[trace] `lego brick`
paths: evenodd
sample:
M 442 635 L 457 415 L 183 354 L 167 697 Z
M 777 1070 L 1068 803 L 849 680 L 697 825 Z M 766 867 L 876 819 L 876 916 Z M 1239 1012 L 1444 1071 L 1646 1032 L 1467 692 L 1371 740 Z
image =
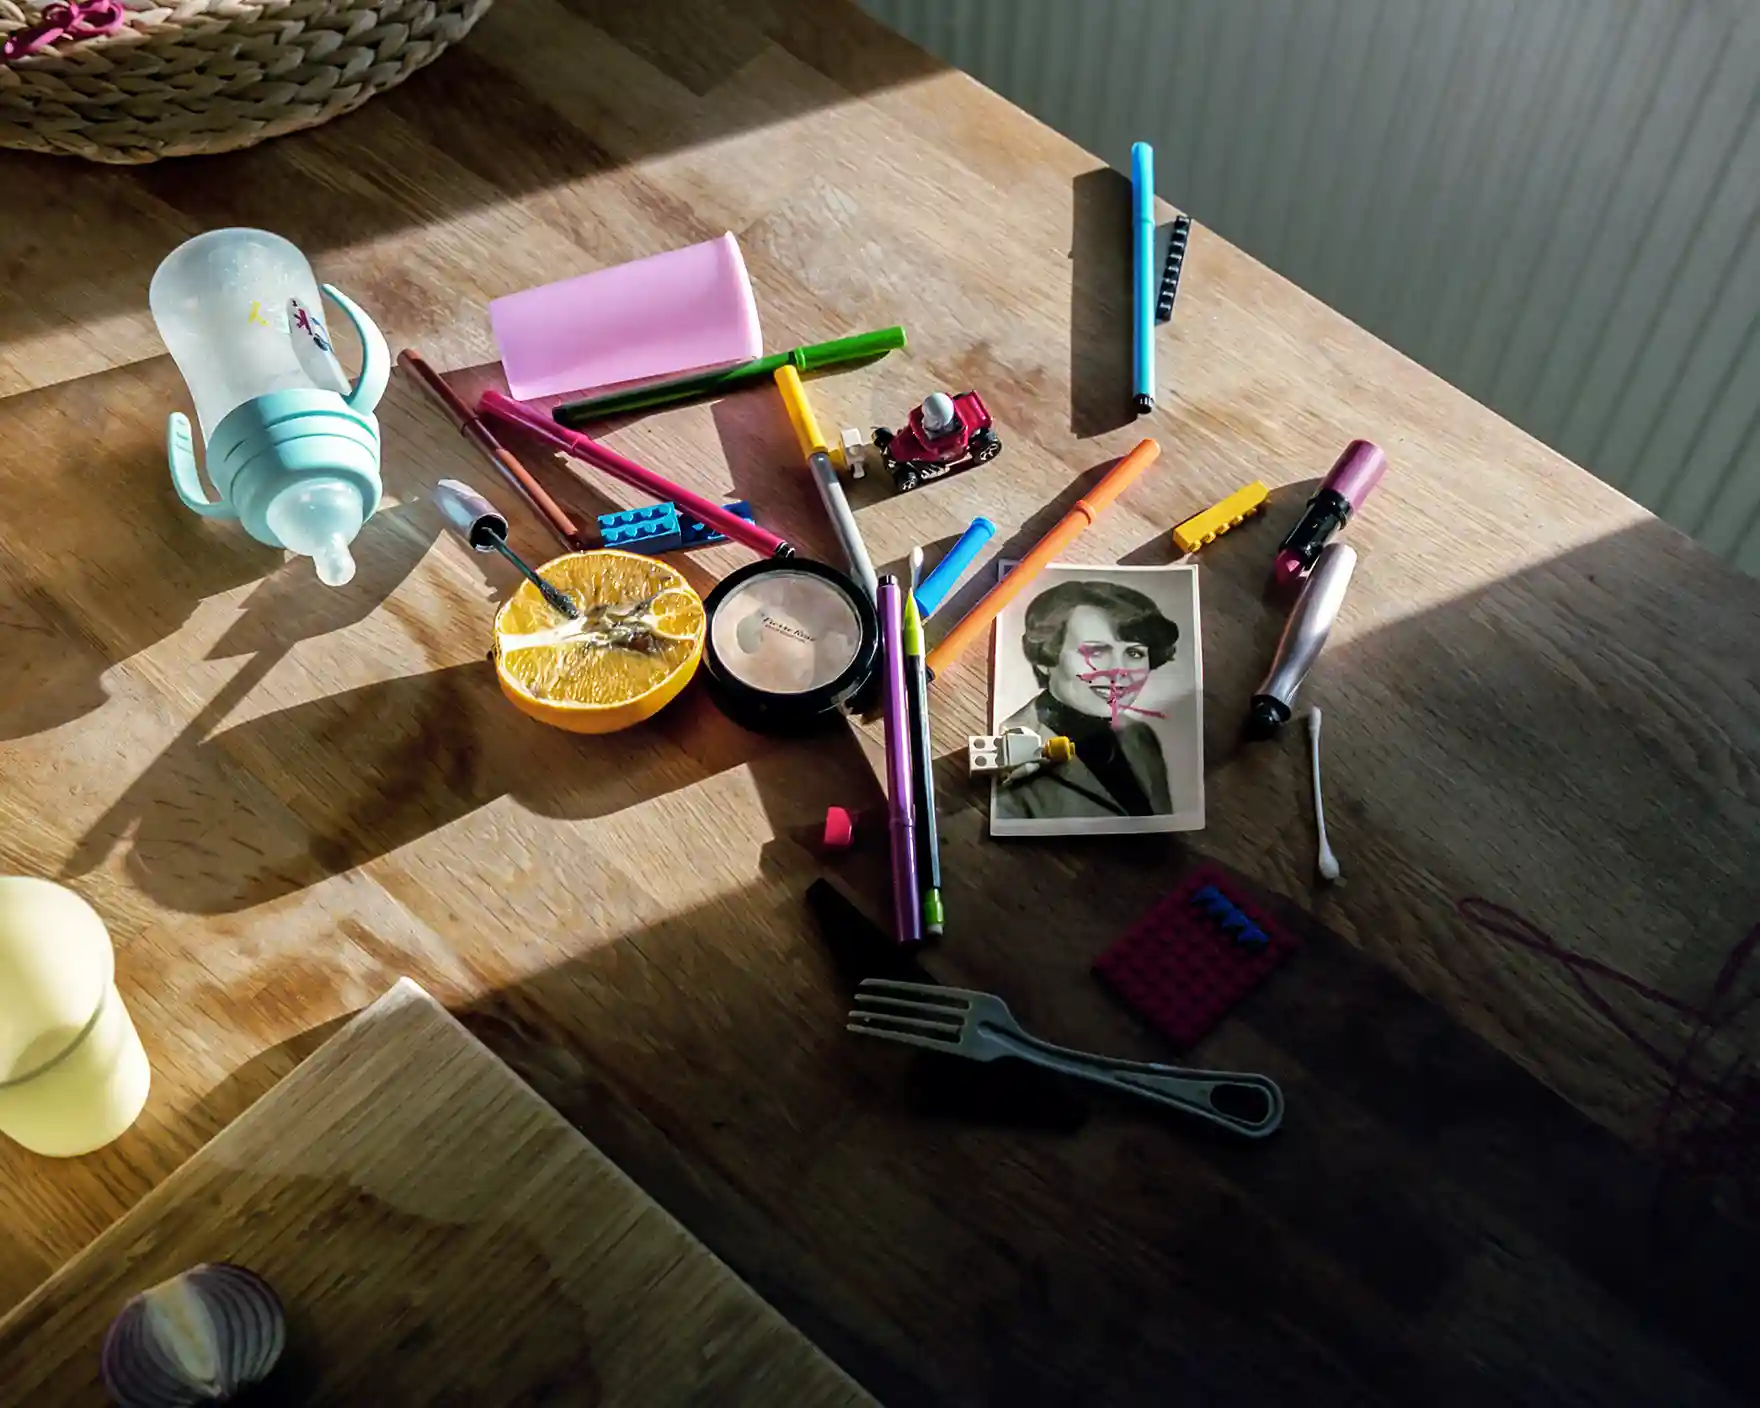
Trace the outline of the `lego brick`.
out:
M 1210 508 L 1184 521 L 1172 530 L 1173 539 L 1180 551 L 1189 553 L 1214 540 L 1263 508 L 1268 498 L 1268 490 L 1262 482 L 1254 481 Z
M 669 551 L 680 546 L 681 536 L 680 518 L 675 506 L 668 502 L 598 516 L 602 546 L 646 554 Z
M 855 818 L 853 813 L 842 807 L 832 806 L 827 808 L 822 835 L 822 846 L 827 851 L 847 850 L 854 844 L 855 830 Z
M 1040 759 L 1044 744 L 1037 734 L 1025 731 L 993 736 L 968 736 L 968 772 L 973 773 L 1005 772 Z
M 1207 1033 L 1299 945 L 1298 938 L 1249 899 L 1215 866 L 1199 865 L 1096 960 L 1093 972 L 1110 989 L 1178 1047 L 1188 1048 Z
M 1182 214 L 1176 217 L 1171 226 L 1167 256 L 1159 289 L 1155 321 L 1159 324 L 1168 323 L 1171 319 L 1188 246 L 1192 222 L 1190 216 Z
M 854 480 L 865 477 L 869 456 L 878 456 L 878 451 L 868 442 L 860 430 L 853 428 L 845 428 L 840 431 L 838 446 L 832 447 L 833 458 Z
M 1194 892 L 1191 898 L 1192 905 L 1207 916 L 1238 944 L 1250 947 L 1263 947 L 1268 941 L 1268 937 L 1239 906 L 1222 893 L 1214 884 L 1207 884 Z
M 687 550 L 719 543 L 726 541 L 725 534 L 676 509 L 680 533 L 680 547 Z M 736 500 L 723 505 L 727 510 L 749 521 L 755 521 L 749 502 L 744 500 Z

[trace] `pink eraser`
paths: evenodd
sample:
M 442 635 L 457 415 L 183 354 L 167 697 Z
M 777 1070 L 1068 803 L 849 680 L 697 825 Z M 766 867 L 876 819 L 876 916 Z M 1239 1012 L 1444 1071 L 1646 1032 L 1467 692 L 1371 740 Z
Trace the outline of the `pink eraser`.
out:
M 854 819 L 849 811 L 840 807 L 827 807 L 822 841 L 824 848 L 831 851 L 846 850 L 854 844 Z
M 736 240 L 731 231 L 720 238 L 495 299 L 489 305 L 491 324 L 512 396 L 525 400 L 674 375 L 757 358 L 762 352 L 760 325 L 752 287 Z

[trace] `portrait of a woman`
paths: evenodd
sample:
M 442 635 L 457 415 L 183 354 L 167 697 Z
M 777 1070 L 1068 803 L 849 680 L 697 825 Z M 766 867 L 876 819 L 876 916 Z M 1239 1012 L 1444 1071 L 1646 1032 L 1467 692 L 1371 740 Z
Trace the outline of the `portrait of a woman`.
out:
M 1025 609 L 1019 646 L 1039 686 L 1037 694 L 1001 723 L 1003 728 L 1024 726 L 1044 737 L 1063 735 L 1075 743 L 1075 761 L 1040 771 L 1028 781 L 996 789 L 992 816 L 1002 820 L 1153 817 L 1174 812 L 1162 742 L 1151 721 L 1165 718 L 1144 696 L 1154 673 L 1177 657 L 1180 629 L 1145 592 L 1105 580 L 1064 580 L 1037 595 Z

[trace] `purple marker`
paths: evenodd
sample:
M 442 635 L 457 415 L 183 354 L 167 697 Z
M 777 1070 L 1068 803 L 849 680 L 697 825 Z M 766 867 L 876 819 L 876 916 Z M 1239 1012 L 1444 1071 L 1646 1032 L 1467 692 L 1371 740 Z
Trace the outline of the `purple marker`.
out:
M 1388 466 L 1386 455 L 1375 443 L 1358 439 L 1348 444 L 1283 542 L 1274 563 L 1273 576 L 1279 586 L 1289 586 L 1309 574 L 1322 550 L 1377 487 Z
M 884 729 L 892 855 L 892 881 L 896 939 L 902 945 L 914 945 L 922 941 L 919 889 L 917 879 L 910 722 L 907 698 L 901 588 L 897 576 L 888 573 L 878 578 L 877 603 L 880 618 L 884 677 Z

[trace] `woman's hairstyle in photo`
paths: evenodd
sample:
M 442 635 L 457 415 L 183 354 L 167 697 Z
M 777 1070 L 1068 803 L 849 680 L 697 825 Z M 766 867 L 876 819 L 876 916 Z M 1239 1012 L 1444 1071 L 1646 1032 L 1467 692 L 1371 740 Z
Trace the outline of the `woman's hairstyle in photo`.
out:
M 1133 589 L 1101 581 L 1073 581 L 1058 584 L 1032 601 L 1025 614 L 1022 642 L 1024 653 L 1043 688 L 1063 646 L 1063 637 L 1070 614 L 1079 606 L 1093 606 L 1105 612 L 1119 638 L 1148 648 L 1151 670 L 1173 658 L 1179 635 L 1178 627 L 1166 617 L 1150 597 Z

